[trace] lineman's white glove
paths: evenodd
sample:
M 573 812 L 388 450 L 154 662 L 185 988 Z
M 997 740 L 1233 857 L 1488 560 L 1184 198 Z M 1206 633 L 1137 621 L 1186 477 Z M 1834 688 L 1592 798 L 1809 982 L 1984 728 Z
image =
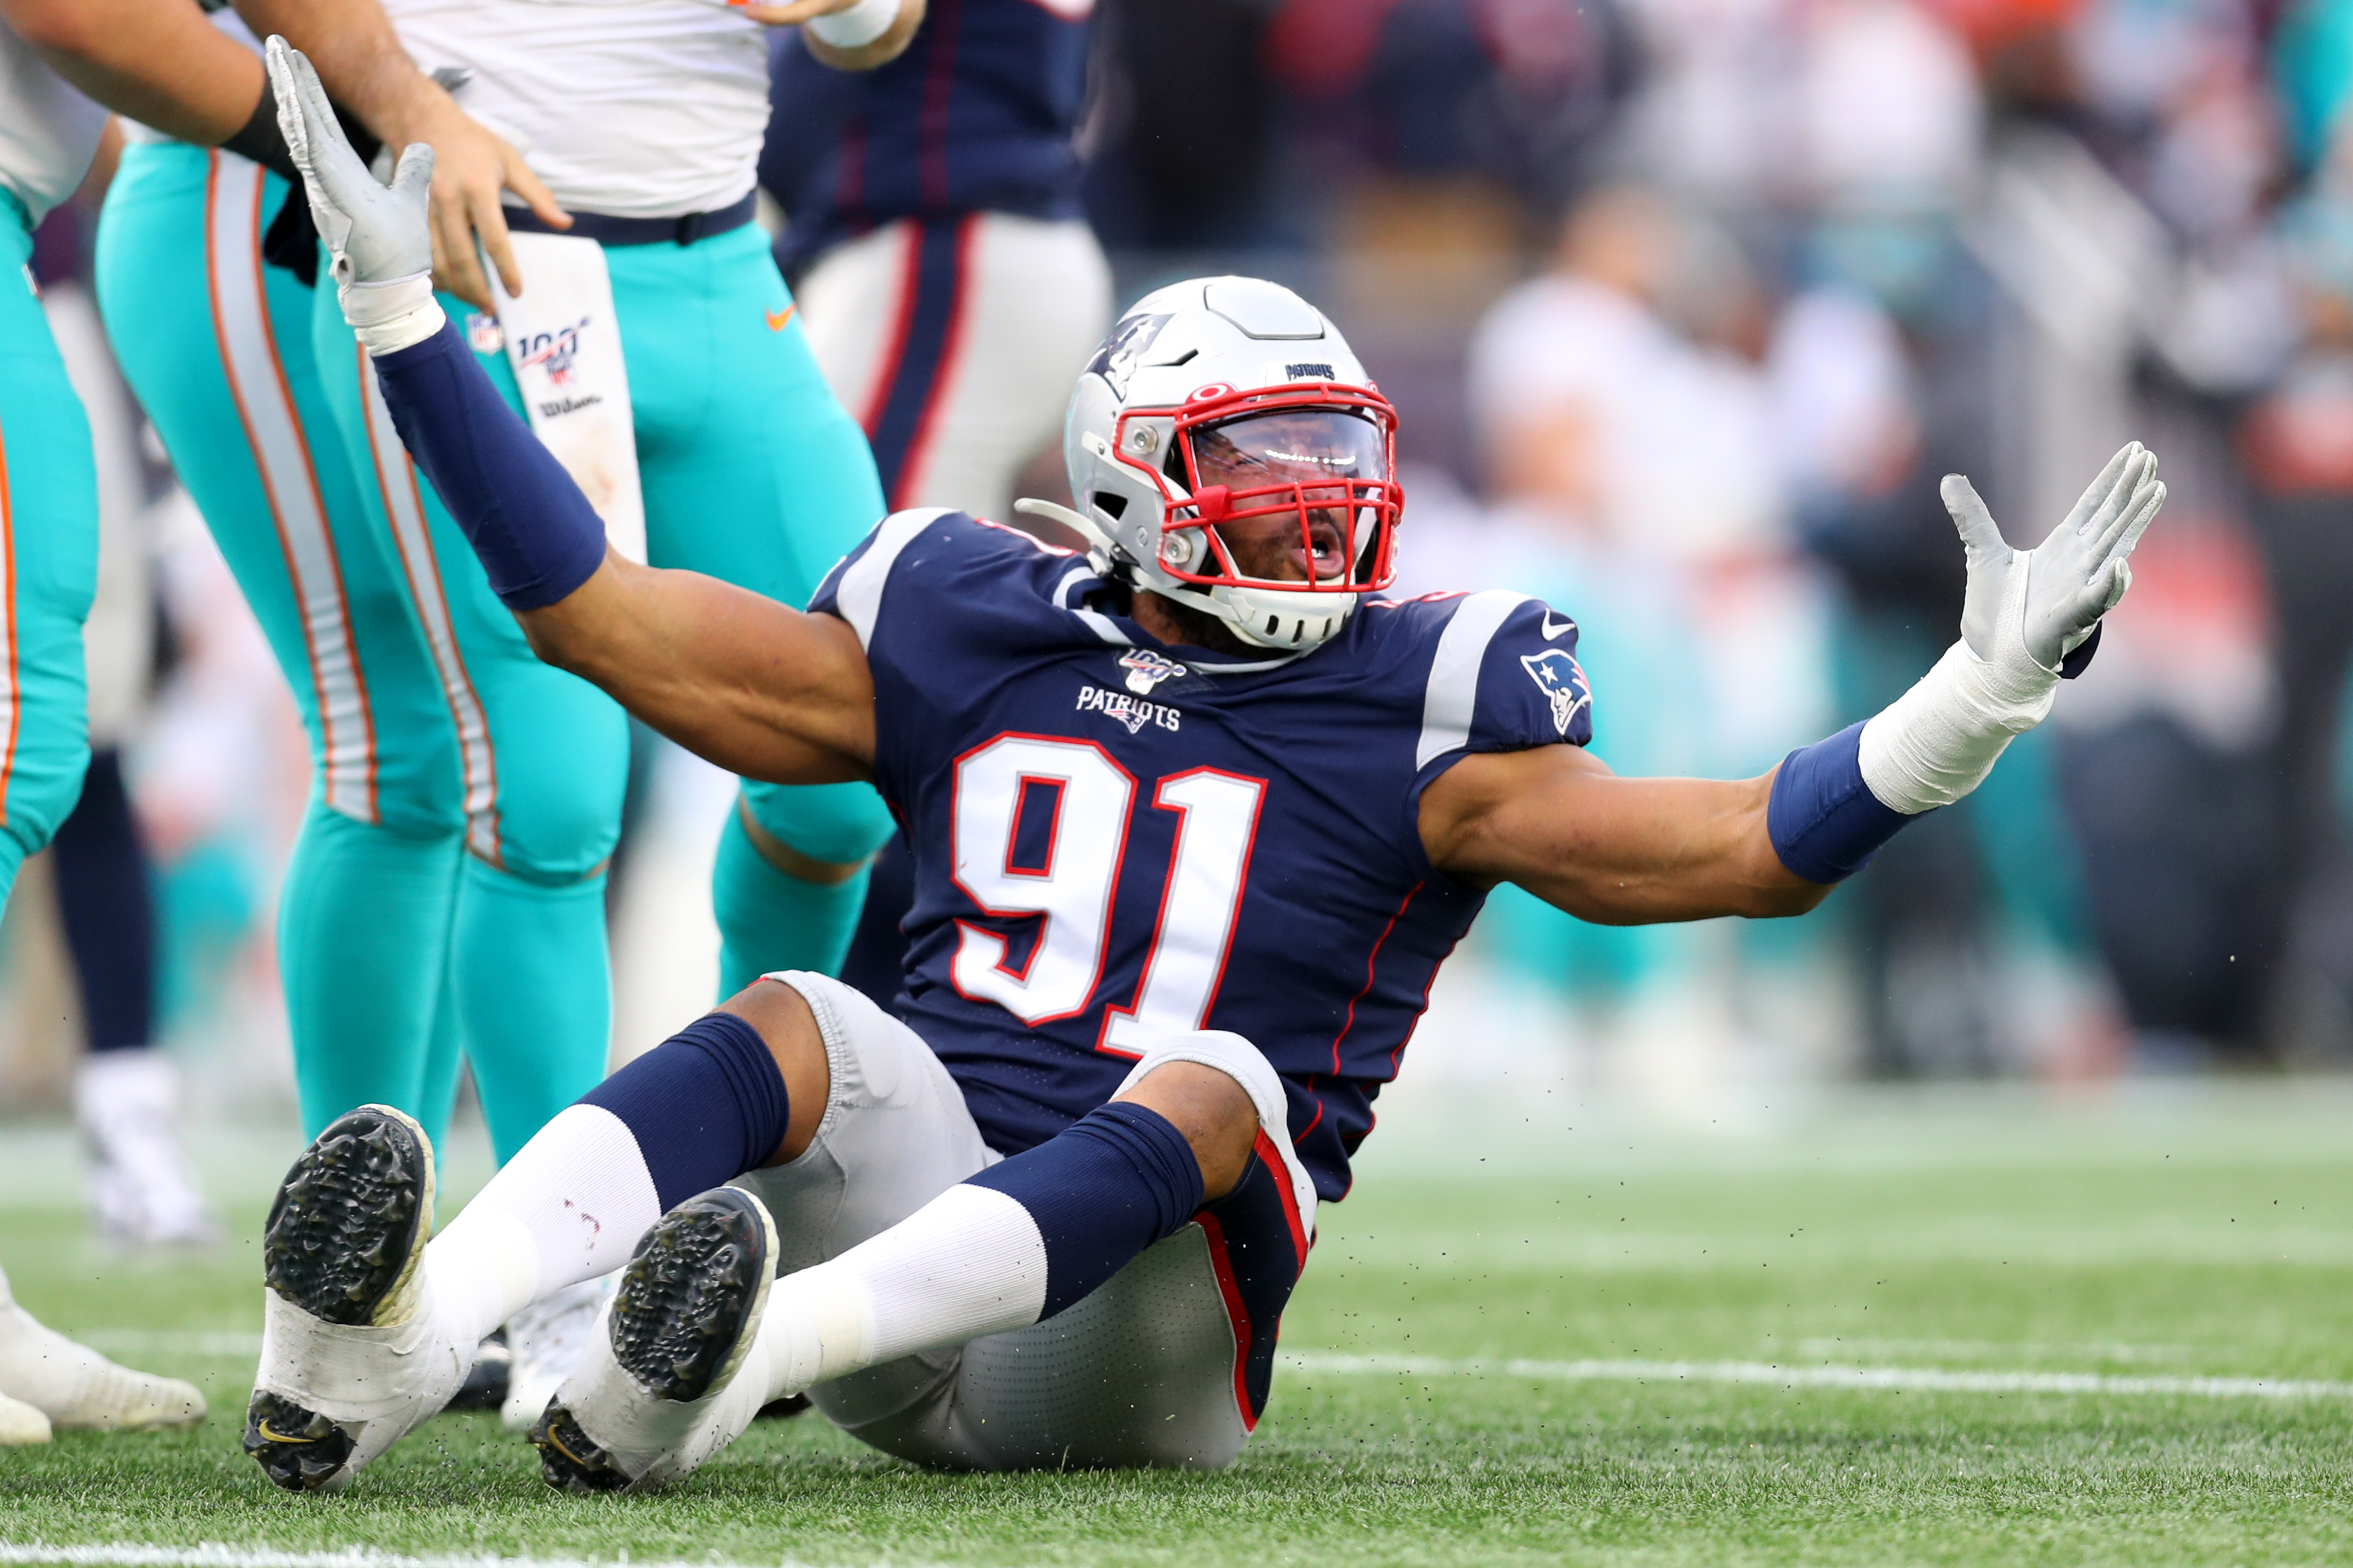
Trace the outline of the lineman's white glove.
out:
M 2155 480 L 2156 457 L 2135 441 L 2116 454 L 2061 524 L 2035 550 L 2020 552 L 2008 545 L 1968 478 L 1947 475 L 1941 494 L 1967 550 L 1968 578 L 1962 623 L 1963 640 L 1982 659 L 1997 659 L 2003 639 L 2003 612 L 2016 595 L 2024 652 L 2038 667 L 2053 672 L 2130 586 L 2128 557 L 2166 497 L 2165 487 Z
M 2129 587 L 2128 556 L 2165 500 L 2166 488 L 2155 479 L 2156 458 L 2136 441 L 2116 454 L 2056 530 L 2037 549 L 2021 552 L 2010 547 L 1967 479 L 1947 477 L 1942 492 L 1967 549 L 1968 576 L 1961 638 L 1915 687 L 1863 727 L 1858 761 L 1873 795 L 1894 811 L 1914 814 L 1954 802 L 1976 788 L 2012 737 L 2040 723 L 2054 702 L 2062 659 L 2082 643 Z
M 361 161 L 339 125 L 322 85 L 308 58 L 275 34 L 266 44 L 266 63 L 275 94 L 282 133 L 302 178 L 315 226 L 332 255 L 332 274 L 344 316 L 372 356 L 388 353 L 432 337 L 446 319 L 433 297 L 427 200 L 434 163 L 432 147 L 413 142 L 401 153 L 390 187 L 381 184 Z

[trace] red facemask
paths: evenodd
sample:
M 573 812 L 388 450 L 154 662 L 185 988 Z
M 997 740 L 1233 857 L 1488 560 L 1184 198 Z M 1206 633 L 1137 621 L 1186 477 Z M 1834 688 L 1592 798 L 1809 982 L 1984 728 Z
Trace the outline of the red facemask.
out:
M 1241 393 L 1219 384 L 1198 390 L 1175 415 L 1173 439 L 1164 466 L 1156 468 L 1136 458 L 1125 426 L 1135 413 L 1122 414 L 1115 449 L 1129 465 L 1151 474 L 1165 498 L 1159 568 L 1186 584 L 1356 594 L 1386 588 L 1393 579 L 1393 543 L 1403 496 L 1393 476 L 1395 412 L 1384 397 L 1369 388 L 1316 382 Z M 1228 532 L 1237 523 L 1252 524 L 1245 549 L 1262 567 L 1286 550 L 1305 575 L 1297 579 L 1245 572 Z M 1260 519 L 1286 519 L 1283 528 L 1257 522 Z

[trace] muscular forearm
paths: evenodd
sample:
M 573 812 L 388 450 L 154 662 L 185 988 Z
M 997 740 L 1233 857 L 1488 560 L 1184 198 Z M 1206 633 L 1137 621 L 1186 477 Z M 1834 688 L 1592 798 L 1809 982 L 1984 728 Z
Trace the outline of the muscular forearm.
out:
M 1804 913 L 1819 904 L 1830 889 L 1793 876 L 1775 855 L 1765 827 L 1768 779 L 1732 783 L 1683 779 L 1629 780 L 1599 780 L 1580 803 L 1578 816 L 1561 832 L 1557 856 L 1519 880 L 1527 889 L 1588 921 L 1602 924 L 1639 924 L 1735 916 L 1770 917 Z
M 0 17 L 69 82 L 103 105 L 175 138 L 216 146 L 245 127 L 261 94 L 262 65 L 247 50 L 215 29 L 194 5 L 147 0 L 0 0 Z
M 830 616 L 805 616 L 765 598 L 698 574 L 646 567 L 609 552 L 603 566 L 580 588 L 554 605 L 517 615 L 534 651 L 543 661 L 590 680 L 646 723 L 695 754 L 744 777 L 790 784 L 870 779 L 873 737 L 871 685 L 854 634 Z M 855 690 L 863 700 L 833 700 Z
M 1792 874 L 1775 853 L 1767 825 L 1771 777 L 1739 782 L 1616 778 L 1598 760 L 1569 746 L 1465 758 L 1424 792 L 1421 819 L 1424 840 L 1434 863 L 1451 875 L 1482 887 L 1509 880 L 1581 919 L 1602 924 L 1632 924 L 1735 916 L 1766 917 L 1801 913 L 1816 906 L 1829 890 Z
M 783 783 L 825 783 L 861 777 L 872 749 L 871 686 L 854 633 L 831 617 L 804 616 L 771 601 L 699 574 L 640 567 L 609 552 L 600 521 L 570 477 L 491 386 L 453 325 L 443 320 L 429 336 L 376 357 L 385 398 L 403 439 L 481 561 L 491 587 L 519 620 L 540 658 L 596 683 L 638 717 L 698 754 L 742 775 Z
M 282 35 L 311 59 L 334 100 L 392 147 L 424 139 L 423 125 L 446 95 L 417 69 L 404 50 L 376 0 L 237 0 L 236 10 L 258 36 Z

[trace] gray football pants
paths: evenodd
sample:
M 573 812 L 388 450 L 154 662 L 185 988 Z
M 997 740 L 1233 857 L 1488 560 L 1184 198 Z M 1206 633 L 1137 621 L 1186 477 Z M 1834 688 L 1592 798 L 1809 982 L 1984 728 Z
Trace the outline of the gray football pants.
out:
M 1229 1034 L 1180 1036 L 1140 1062 L 1136 1076 L 1166 1059 L 1201 1059 L 1243 1078 L 1274 1131 L 1260 1137 L 1260 1160 L 1237 1193 L 1134 1258 L 1100 1289 L 1055 1317 L 1020 1330 L 872 1367 L 812 1389 L 815 1405 L 844 1430 L 879 1449 L 923 1465 L 965 1468 L 1158 1466 L 1206 1469 L 1228 1465 L 1246 1443 L 1271 1374 L 1275 1324 L 1312 1236 L 1313 1197 L 1281 1126 L 1281 1085 L 1262 1057 Z M 955 1082 L 919 1036 L 857 991 L 824 976 L 797 972 L 768 976 L 794 986 L 808 1002 L 824 1038 L 832 1079 L 828 1102 L 809 1150 L 792 1163 L 737 1178 L 766 1204 L 778 1230 L 779 1275 L 826 1261 L 885 1229 L 1000 1156 L 985 1145 Z

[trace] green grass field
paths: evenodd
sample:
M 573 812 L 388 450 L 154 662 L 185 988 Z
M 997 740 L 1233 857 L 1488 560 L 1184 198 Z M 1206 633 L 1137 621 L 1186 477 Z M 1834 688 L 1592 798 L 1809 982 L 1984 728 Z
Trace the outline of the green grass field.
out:
M 65 1436 L 47 1449 L 0 1451 L 0 1563 L 237 1561 L 265 1548 L 291 1566 L 346 1549 L 396 1557 L 858 1563 L 2308 1563 L 2353 1559 L 2353 1096 L 2328 1084 L 2143 1089 L 2094 1106 L 2006 1093 L 1841 1098 L 1737 1140 L 1641 1134 L 1504 1112 L 1495 1128 L 1440 1093 L 1397 1109 L 1368 1152 L 1355 1195 L 1333 1209 L 1283 1331 L 1287 1362 L 1253 1445 L 1228 1473 L 934 1476 L 871 1454 L 812 1419 L 765 1424 L 673 1495 L 573 1500 L 543 1489 L 528 1449 L 486 1417 L 442 1417 L 338 1498 L 274 1493 L 236 1446 L 259 1316 L 254 1248 L 243 1240 L 195 1259 L 124 1258 L 89 1244 L 56 1176 L 18 1178 L 68 1148 L 53 1132 L 0 1134 L 0 1256 L 31 1309 L 124 1358 L 196 1378 L 216 1405 L 205 1427 L 163 1437 Z M 246 1179 L 292 1151 L 285 1134 L 249 1143 L 233 1229 L 252 1237 L 267 1191 Z M 217 1558 L 133 1551 L 215 1543 Z

